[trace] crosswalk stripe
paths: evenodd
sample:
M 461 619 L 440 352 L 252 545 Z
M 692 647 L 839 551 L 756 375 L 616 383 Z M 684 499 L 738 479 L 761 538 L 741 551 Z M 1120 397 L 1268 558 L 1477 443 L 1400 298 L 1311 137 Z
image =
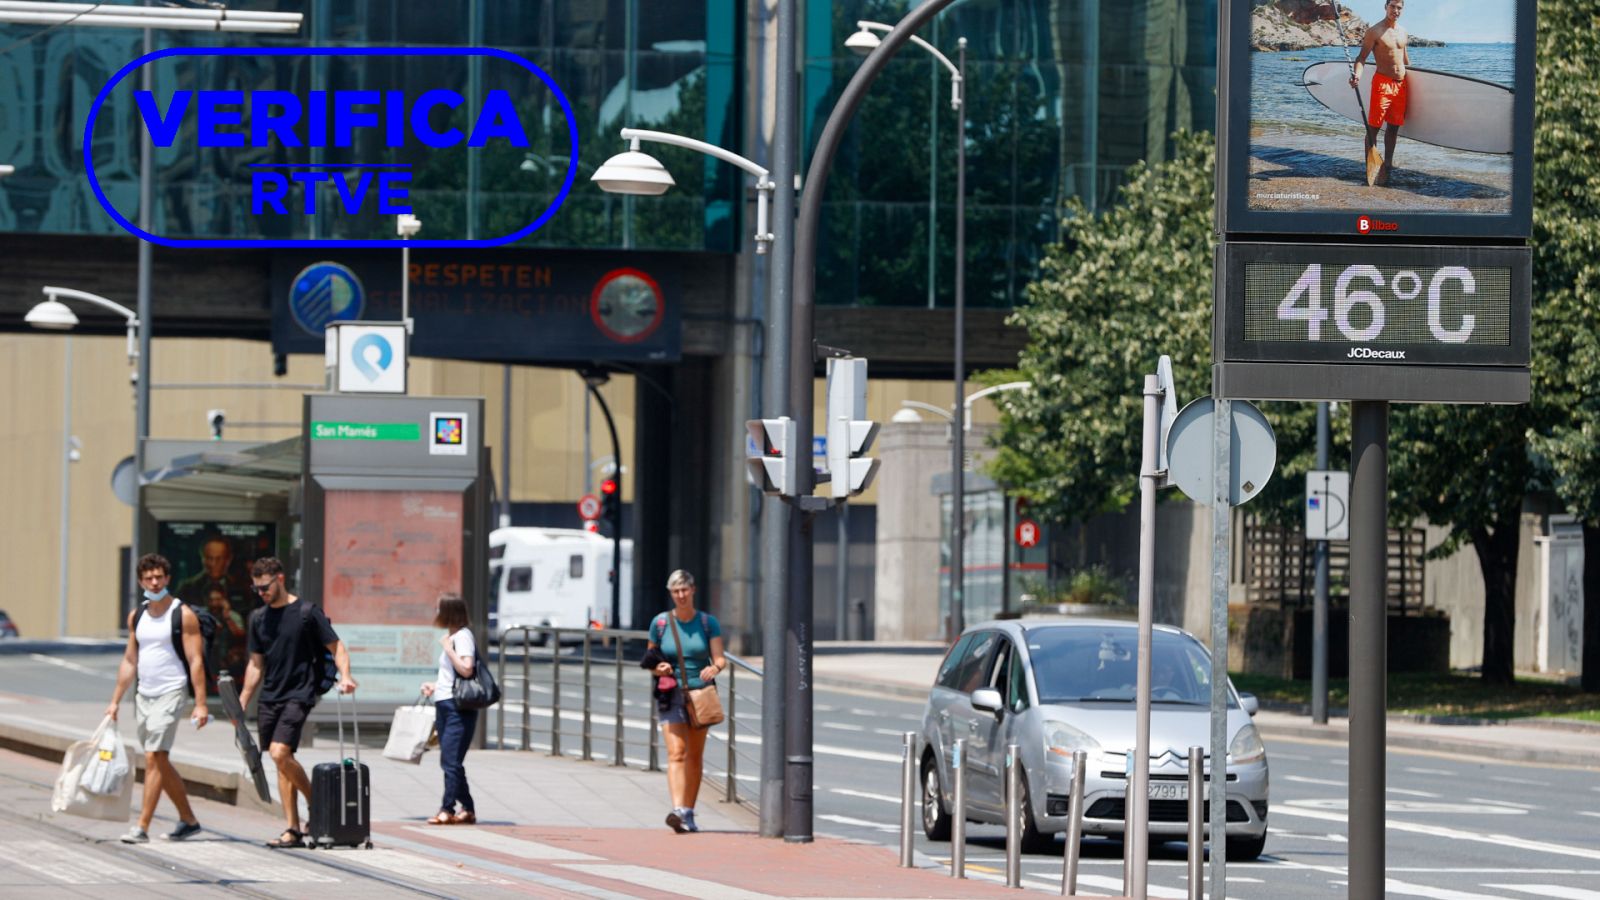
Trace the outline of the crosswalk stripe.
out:
M 1397 895 L 1430 898 L 1434 900 L 1503 900 L 1495 895 L 1475 893 L 1408 883 L 1394 879 L 1386 879 L 1385 888 L 1386 895 Z
M 503 854 L 530 861 L 596 861 L 603 858 L 530 840 L 518 838 L 479 828 L 429 828 L 418 826 L 407 826 L 406 830 L 438 839 L 464 844 L 480 849 Z
M 1540 884 L 1486 884 L 1482 887 L 1521 892 L 1537 896 L 1555 898 L 1559 900 L 1600 900 L 1600 891 L 1556 885 Z
M 841 788 L 829 788 L 828 792 L 840 795 L 886 802 L 898 805 L 901 801 L 900 797 Z
M 364 849 L 341 854 L 338 860 L 394 874 L 408 880 L 437 885 L 455 885 L 471 883 L 505 885 L 514 884 L 510 880 L 462 867 L 450 866 L 403 851 L 384 849 Z
M 1600 860 L 1600 849 L 1591 849 L 1530 840 L 1508 835 L 1490 835 L 1437 826 L 1426 825 L 1398 820 L 1386 820 L 1385 827 L 1389 830 L 1403 831 L 1456 840 L 1472 841 L 1557 855 L 1575 856 L 1580 858 Z M 1300 808 L 1287 804 L 1273 807 L 1273 814 L 1305 817 L 1329 821 L 1346 822 L 1346 816 L 1342 814 Z
M 5 843 L 6 855 L 10 862 L 46 877 L 69 884 L 149 883 L 170 880 L 170 876 L 147 869 L 126 867 L 114 862 L 104 854 L 85 847 L 79 847 L 48 841 L 16 841 Z
M 720 883 L 683 875 L 666 870 L 633 865 L 576 863 L 560 863 L 558 867 L 590 876 L 625 882 L 654 890 L 694 897 L 713 897 L 731 900 L 778 900 L 772 895 L 739 889 Z
M 336 883 L 341 880 L 321 869 L 292 862 L 285 855 L 262 848 L 248 848 L 232 841 L 213 840 L 191 840 L 180 843 L 152 843 L 146 846 L 149 851 L 172 858 L 186 867 L 214 873 L 231 881 L 265 883 Z
M 881 831 L 898 833 L 900 827 L 896 825 L 868 821 L 850 817 L 828 814 L 814 816 L 818 819 L 849 826 L 869 828 Z

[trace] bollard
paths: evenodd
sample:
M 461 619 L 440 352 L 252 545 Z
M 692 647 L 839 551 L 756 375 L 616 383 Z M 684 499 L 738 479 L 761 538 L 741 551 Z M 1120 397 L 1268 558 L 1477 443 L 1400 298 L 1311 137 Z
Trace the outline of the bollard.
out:
M 1062 896 L 1076 896 L 1077 883 L 1081 848 L 1083 807 L 1085 785 L 1086 751 L 1076 749 L 1073 753 L 1072 778 L 1069 799 L 1069 816 L 1064 859 Z
M 916 786 L 916 748 L 917 736 L 915 732 L 908 731 L 903 733 L 903 744 L 900 827 L 900 867 L 910 868 L 914 866 L 914 837 L 913 830 Z
M 736 666 L 730 666 L 727 672 L 729 692 L 726 713 L 727 776 L 726 785 L 726 802 L 732 803 L 737 802 L 736 773 L 736 730 L 735 726 L 736 686 L 735 680 Z
M 553 649 L 552 656 L 551 747 L 550 755 L 561 757 L 561 665 L 561 630 L 557 628 L 549 629 L 550 640 Z
M 965 738 L 954 741 L 950 766 L 952 779 L 951 875 L 956 878 L 965 878 L 966 809 L 965 762 Z M 932 798 L 933 802 L 937 802 L 937 798 Z
M 521 750 L 526 751 L 531 750 L 531 716 L 530 707 L 531 703 L 530 642 L 530 630 L 522 628 L 523 640 L 522 669 L 523 667 L 522 691 L 521 733 L 519 743 Z
M 496 749 L 504 750 L 505 703 L 497 704 L 496 714 L 497 718 L 496 733 Z M 506 654 L 505 635 L 501 634 L 500 647 L 497 659 L 497 683 L 503 687 L 505 683 L 505 658 Z
M 660 771 L 658 754 L 659 738 L 659 711 L 656 703 L 652 701 L 648 704 L 650 712 L 648 758 L 647 765 L 649 771 Z
M 1132 895 L 1133 865 L 1133 837 L 1134 817 L 1132 793 L 1135 749 L 1131 748 L 1126 752 L 1124 780 L 1125 785 L 1123 815 L 1124 824 L 1122 850 L 1122 893 Z
M 1019 751 L 1018 744 L 1007 744 L 1005 760 L 1005 798 L 1006 826 L 1005 863 L 1006 883 L 1008 887 L 1020 887 L 1021 873 L 1020 848 L 1021 844 L 1021 781 Z
M 583 672 L 583 699 L 581 753 L 582 761 L 592 761 L 591 673 L 591 631 L 585 630 L 582 636 Z
M 1192 900 L 1203 900 L 1204 819 L 1204 747 L 1192 745 L 1189 749 L 1188 770 L 1188 867 L 1188 897 Z
M 613 761 L 612 765 L 617 766 L 625 765 L 624 726 L 623 654 L 622 640 L 617 638 L 613 640 L 615 651 L 615 665 L 616 669 L 614 742 Z

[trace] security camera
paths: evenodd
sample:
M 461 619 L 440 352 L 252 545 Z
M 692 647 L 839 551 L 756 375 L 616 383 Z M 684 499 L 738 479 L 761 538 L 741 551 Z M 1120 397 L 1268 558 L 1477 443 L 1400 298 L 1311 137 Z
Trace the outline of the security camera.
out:
M 212 409 L 207 411 L 207 417 L 211 430 L 213 440 L 221 440 L 223 435 L 223 429 L 225 421 L 225 410 L 221 409 Z
M 399 214 L 397 218 L 397 234 L 401 237 L 408 237 L 416 235 L 420 230 L 422 226 L 422 222 L 419 218 L 411 214 Z

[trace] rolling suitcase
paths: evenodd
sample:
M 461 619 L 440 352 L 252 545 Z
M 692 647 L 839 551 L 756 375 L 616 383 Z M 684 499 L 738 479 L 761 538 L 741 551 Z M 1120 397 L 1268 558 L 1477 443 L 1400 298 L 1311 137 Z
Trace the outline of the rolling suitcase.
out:
M 342 712 L 342 695 L 335 693 L 335 703 L 339 726 L 339 761 L 319 764 L 314 767 L 312 775 L 312 793 L 310 798 L 309 835 L 310 847 L 361 846 L 371 850 L 369 770 L 359 759 L 359 724 L 353 714 L 354 736 L 354 759 L 345 757 Z

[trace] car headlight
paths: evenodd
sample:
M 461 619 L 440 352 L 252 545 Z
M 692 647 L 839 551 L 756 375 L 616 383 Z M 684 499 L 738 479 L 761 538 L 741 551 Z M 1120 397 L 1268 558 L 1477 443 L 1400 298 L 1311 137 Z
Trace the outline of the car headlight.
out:
M 1253 724 L 1247 724 L 1237 733 L 1230 744 L 1228 752 L 1230 763 L 1243 764 L 1257 762 L 1265 758 L 1265 748 Z
M 1047 751 L 1070 759 L 1075 750 L 1091 751 L 1100 749 L 1099 743 L 1086 733 L 1063 722 L 1051 721 L 1045 723 L 1045 747 Z

